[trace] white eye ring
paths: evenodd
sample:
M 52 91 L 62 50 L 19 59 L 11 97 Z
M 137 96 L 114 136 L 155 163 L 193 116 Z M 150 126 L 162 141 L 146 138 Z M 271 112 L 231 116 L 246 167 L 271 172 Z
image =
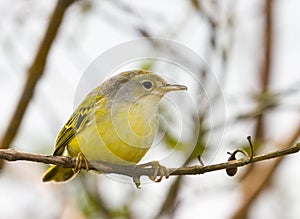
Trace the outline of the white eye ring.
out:
M 148 90 L 152 88 L 153 86 L 152 82 L 148 81 L 143 81 L 145 82 L 142 82 L 143 87 L 147 89 Z

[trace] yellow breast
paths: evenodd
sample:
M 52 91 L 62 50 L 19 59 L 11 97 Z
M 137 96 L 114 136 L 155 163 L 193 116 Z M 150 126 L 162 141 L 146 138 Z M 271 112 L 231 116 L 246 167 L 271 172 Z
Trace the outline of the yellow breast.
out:
M 109 114 L 105 116 L 97 116 L 97 110 L 95 113 L 95 117 L 90 125 L 85 130 L 78 134 L 70 144 L 71 148 L 74 144 L 79 145 L 80 149 L 88 160 L 98 160 L 111 163 L 120 164 L 134 164 L 140 161 L 151 146 L 158 129 L 157 120 L 154 114 L 156 109 L 148 109 L 140 104 L 133 104 L 129 106 L 112 106 Z

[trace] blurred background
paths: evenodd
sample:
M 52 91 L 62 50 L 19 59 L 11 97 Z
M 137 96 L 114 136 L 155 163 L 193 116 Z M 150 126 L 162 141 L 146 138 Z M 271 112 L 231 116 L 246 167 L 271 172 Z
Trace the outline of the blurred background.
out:
M 124 70 L 140 68 L 149 69 L 161 75 L 169 81 L 187 85 L 188 92 L 169 94 L 160 105 L 161 127 L 155 145 L 141 162 L 157 160 L 168 168 L 200 164 L 196 157 L 200 154 L 204 164 L 224 162 L 229 158 L 226 152 L 239 148 L 249 150 L 246 137 L 252 135 L 256 155 L 290 146 L 299 141 L 300 125 L 300 42 L 300 2 L 295 0 L 249 0 L 245 1 L 229 0 L 167 0 L 163 1 L 111 0 L 61 0 L 55 1 L 17 0 L 12 2 L 0 1 L 0 124 L 0 148 L 13 148 L 20 151 L 45 154 L 51 154 L 56 135 L 85 95 L 108 77 Z M 67 184 L 41 183 L 41 177 L 48 165 L 29 162 L 5 162 L 1 164 L 0 179 L 0 218 L 126 218 L 130 219 L 141 218 L 211 218 L 215 219 L 233 218 L 299 218 L 300 193 L 298 189 L 300 182 L 300 158 L 297 154 L 242 167 L 235 177 L 230 177 L 222 170 L 198 176 L 171 177 L 158 184 L 142 178 L 142 189 L 136 189 L 130 178 L 113 175 L 102 175 L 83 172 Z

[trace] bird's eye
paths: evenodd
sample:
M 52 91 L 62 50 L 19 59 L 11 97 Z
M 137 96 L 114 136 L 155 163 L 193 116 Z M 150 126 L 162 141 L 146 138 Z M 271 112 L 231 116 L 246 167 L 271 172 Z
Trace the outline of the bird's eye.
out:
M 152 83 L 149 81 L 145 81 L 141 84 L 147 89 L 153 88 L 152 87 Z

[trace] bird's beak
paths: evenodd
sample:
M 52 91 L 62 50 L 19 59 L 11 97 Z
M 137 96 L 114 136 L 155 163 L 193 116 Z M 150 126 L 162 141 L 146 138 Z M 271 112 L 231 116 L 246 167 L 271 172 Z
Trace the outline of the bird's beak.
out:
M 187 90 L 187 87 L 183 85 L 178 85 L 174 84 L 176 85 L 166 84 L 168 85 L 165 85 L 158 88 L 165 93 L 169 92 L 170 91 L 176 91 L 183 90 Z

